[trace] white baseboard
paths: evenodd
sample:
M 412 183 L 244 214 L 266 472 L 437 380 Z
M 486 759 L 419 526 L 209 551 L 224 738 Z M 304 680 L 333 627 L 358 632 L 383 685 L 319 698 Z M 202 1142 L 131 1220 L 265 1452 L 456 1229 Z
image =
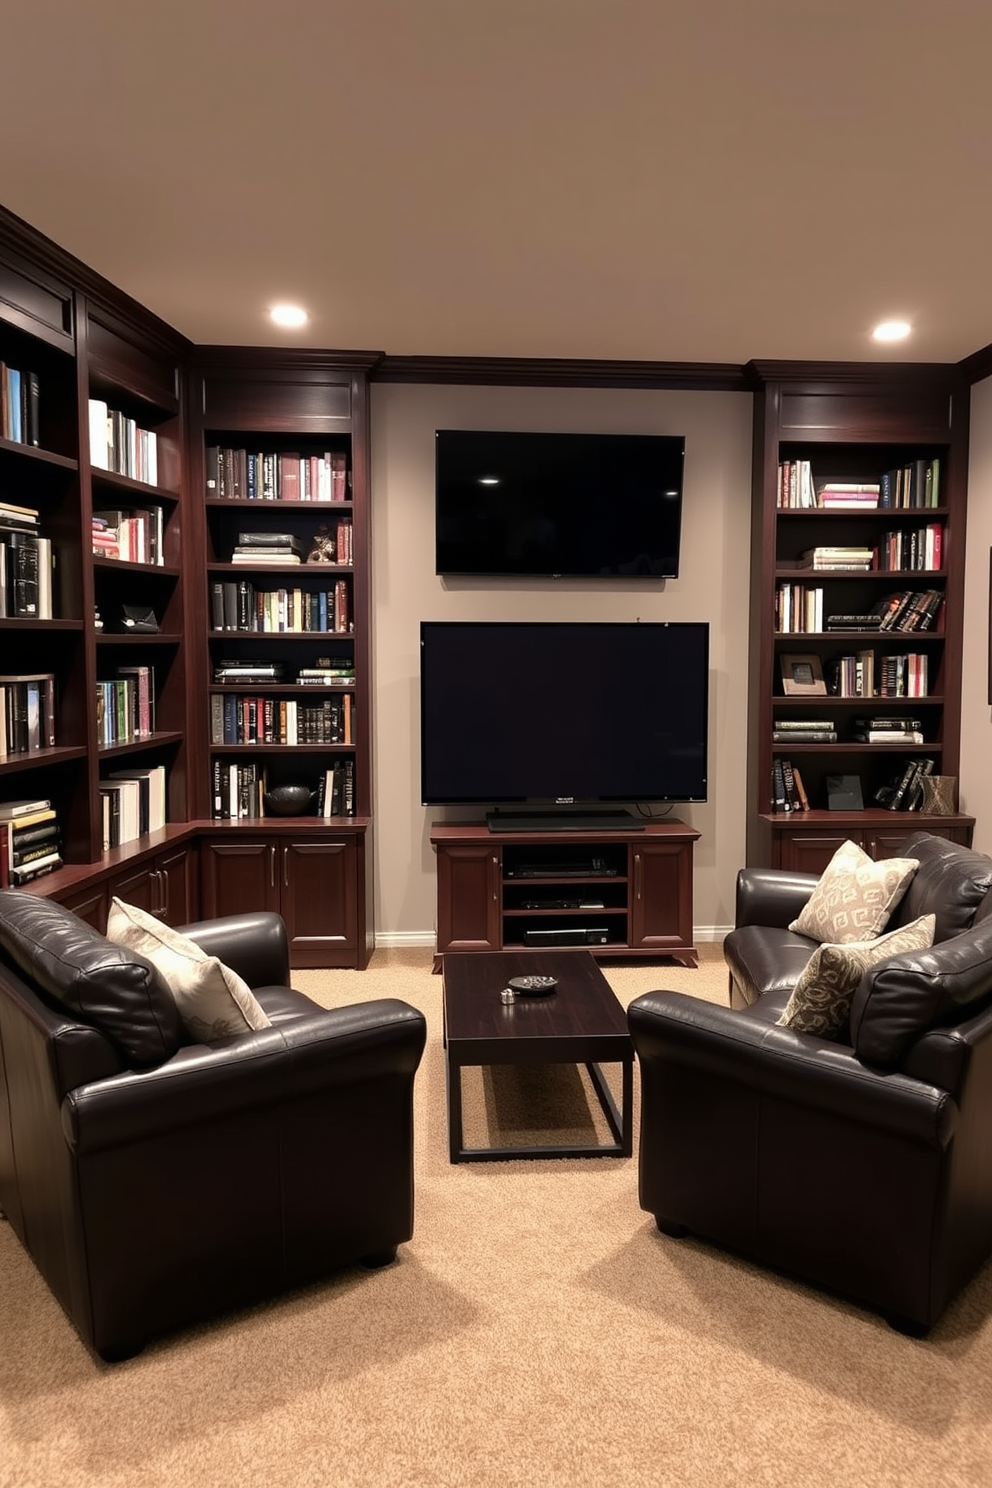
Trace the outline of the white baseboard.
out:
M 398 948 L 427 948 L 433 950 L 435 946 L 435 934 L 434 930 L 422 931 L 387 931 L 377 930 L 375 936 L 376 946 L 383 949 Z M 721 943 L 732 927 L 728 926 L 695 926 L 694 931 L 694 940 L 696 944 L 705 943 Z

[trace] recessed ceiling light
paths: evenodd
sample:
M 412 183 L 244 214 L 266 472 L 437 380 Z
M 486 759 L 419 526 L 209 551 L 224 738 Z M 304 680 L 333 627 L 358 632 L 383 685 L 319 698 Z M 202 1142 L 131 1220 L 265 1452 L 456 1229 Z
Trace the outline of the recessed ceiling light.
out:
M 282 304 L 271 307 L 270 316 L 273 322 L 281 327 L 296 328 L 306 324 L 308 320 L 307 312 L 303 308 L 287 304 Z
M 890 320 L 879 323 L 874 329 L 872 333 L 874 339 L 883 342 L 894 342 L 902 340 L 909 336 L 912 328 L 908 322 L 900 320 Z

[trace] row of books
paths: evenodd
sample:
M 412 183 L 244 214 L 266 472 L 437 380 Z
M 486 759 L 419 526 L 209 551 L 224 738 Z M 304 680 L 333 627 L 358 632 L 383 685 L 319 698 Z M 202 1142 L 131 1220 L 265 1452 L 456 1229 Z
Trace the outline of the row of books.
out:
M 114 772 L 97 784 L 101 800 L 103 848 L 107 850 L 135 840 L 164 826 L 166 822 L 166 774 L 164 764 Z
M 53 673 L 0 674 L 0 758 L 56 745 L 56 706 L 55 677 Z
M 155 730 L 155 685 L 154 668 L 149 665 L 120 665 L 117 678 L 96 682 L 97 739 L 99 748 L 108 748 L 137 739 L 149 737 Z
M 324 818 L 339 816 L 353 816 L 355 812 L 354 779 L 354 760 L 348 759 L 340 761 L 325 771 L 318 784 L 317 798 L 315 814 Z
M 305 704 L 292 698 L 260 697 L 233 692 L 226 695 L 215 693 L 211 695 L 211 743 L 216 745 L 273 744 L 281 745 L 324 744 L 352 744 L 354 740 L 354 700 L 351 692 Z
M 164 566 L 164 514 L 161 506 L 152 506 L 146 509 L 117 509 L 94 511 L 92 515 L 91 551 L 96 556 L 124 561 Z
M 111 409 L 105 400 L 90 398 L 89 403 L 89 428 L 90 462 L 93 467 L 115 473 L 152 485 L 158 485 L 158 457 L 156 432 L 139 428 L 136 421 L 117 410 Z
M 30 529 L 6 524 L 0 510 L 0 618 L 16 618 L 52 619 L 55 556 L 51 540 Z
M 924 697 L 928 695 L 928 657 L 925 653 L 876 654 L 869 649 L 831 659 L 826 665 L 828 691 L 838 697 Z
M 0 888 L 18 887 L 63 865 L 60 825 L 50 798 L 24 798 L 0 803 Z
M 39 443 L 39 420 L 40 386 L 37 373 L 14 368 L 0 361 L 0 437 L 9 441 L 28 444 L 37 447 Z
M 887 532 L 880 537 L 876 552 L 877 556 L 873 566 L 883 571 L 894 570 L 936 571 L 941 569 L 943 558 L 943 524 L 932 523 L 924 528 L 909 530 L 900 529 Z
M 870 610 L 862 613 L 834 613 L 825 615 L 825 592 L 823 587 L 785 581 L 775 587 L 775 630 L 783 634 L 809 634 L 841 629 L 879 632 L 892 631 L 939 631 L 944 599 L 944 590 L 933 588 L 921 591 L 903 590 L 888 594 L 873 604 Z
M 309 454 L 294 452 L 255 451 L 235 447 L 213 446 L 206 449 L 206 493 L 208 497 L 231 499 L 330 502 L 348 500 L 350 477 L 345 453 L 337 451 Z
M 890 784 L 882 786 L 875 794 L 875 803 L 893 811 L 912 811 L 921 809 L 923 802 L 923 780 L 934 771 L 934 763 L 931 758 L 916 757 L 907 759 Z
M 938 507 L 940 502 L 940 459 L 922 457 L 883 473 L 879 480 L 814 479 L 809 459 L 782 461 L 778 467 L 776 500 L 779 509 L 824 510 L 921 509 Z
M 810 805 L 799 768 L 787 758 L 776 757 L 772 769 L 771 796 L 772 810 L 776 812 L 809 811 Z
M 283 662 L 244 658 L 226 658 L 217 663 L 214 673 L 214 681 L 220 684 L 278 684 L 349 687 L 355 684 L 355 666 L 349 658 L 320 658 L 314 666 L 298 668 L 294 677 L 286 678 Z
M 279 588 L 270 590 L 256 587 L 249 579 L 219 580 L 211 584 L 211 624 L 214 631 L 237 631 L 259 633 L 314 633 L 349 634 L 352 628 L 349 581 L 344 577 L 336 579 L 330 589 Z

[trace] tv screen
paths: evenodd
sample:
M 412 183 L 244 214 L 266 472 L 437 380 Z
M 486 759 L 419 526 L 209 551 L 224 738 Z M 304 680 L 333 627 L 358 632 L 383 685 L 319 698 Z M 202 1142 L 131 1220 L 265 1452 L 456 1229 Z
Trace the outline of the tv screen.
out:
M 701 801 L 707 798 L 709 626 L 705 623 L 537 623 L 511 622 L 421 622 L 421 800 L 426 804 L 534 801 L 543 803 Z
M 594 577 L 676 577 L 679 569 L 684 443 L 682 436 L 437 430 L 435 476 L 436 572 L 440 575 Z

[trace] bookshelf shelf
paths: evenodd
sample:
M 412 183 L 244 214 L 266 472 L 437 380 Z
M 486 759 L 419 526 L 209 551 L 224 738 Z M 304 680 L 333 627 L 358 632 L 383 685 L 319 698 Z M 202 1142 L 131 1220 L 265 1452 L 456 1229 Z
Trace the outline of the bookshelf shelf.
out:
M 819 872 L 846 835 L 875 852 L 887 851 L 921 826 L 970 842 L 970 819 L 923 817 L 917 810 L 888 810 L 877 804 L 912 760 L 933 773 L 957 775 L 959 755 L 963 570 L 969 391 L 956 370 L 945 366 L 834 368 L 832 378 L 821 367 L 769 362 L 749 364 L 754 390 L 751 640 L 754 660 L 749 698 L 748 861 Z M 911 719 L 923 742 L 870 743 L 853 737 L 858 719 Z M 829 811 L 830 777 L 855 778 L 865 804 L 861 813 Z M 901 595 L 903 607 L 880 626 L 826 626 L 827 617 L 866 616 Z M 826 737 L 793 741 L 780 737 L 790 720 L 799 733 L 804 717 Z M 827 691 L 795 693 L 811 669 L 825 681 Z

